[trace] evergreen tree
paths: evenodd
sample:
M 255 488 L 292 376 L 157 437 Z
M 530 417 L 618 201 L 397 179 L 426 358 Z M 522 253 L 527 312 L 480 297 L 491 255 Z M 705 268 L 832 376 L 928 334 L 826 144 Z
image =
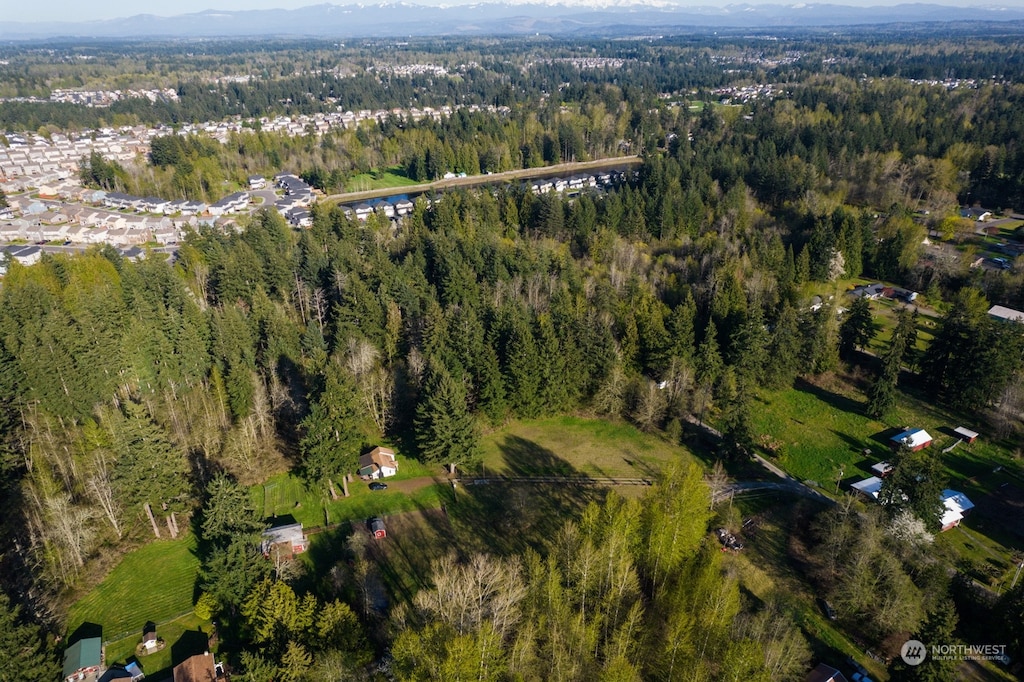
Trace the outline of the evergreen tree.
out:
M 688 361 L 693 357 L 695 348 L 695 320 L 697 311 L 696 304 L 688 290 L 685 297 L 672 311 L 667 324 L 668 330 L 671 356 L 680 360 Z
M 937 455 L 926 449 L 915 452 L 904 446 L 889 459 L 893 468 L 883 481 L 878 498 L 880 504 L 890 518 L 896 516 L 902 509 L 909 509 L 932 532 L 939 531 L 944 506 L 941 500 L 941 495 L 946 486 L 946 480 L 941 461 Z
M 107 425 L 117 457 L 113 470 L 113 486 L 125 507 L 138 509 L 137 505 L 148 503 L 156 507 L 167 504 L 180 510 L 186 506 L 190 489 L 189 466 L 184 454 L 170 440 L 167 433 L 150 415 L 145 406 L 131 400 L 123 404 L 122 412 L 110 412 Z
M 930 652 L 932 646 L 955 645 L 962 644 L 956 635 L 956 629 L 959 618 L 954 604 L 948 597 L 940 600 L 932 609 L 920 630 L 913 635 L 913 639 L 920 640 Z M 945 659 L 928 655 L 920 664 L 912 666 L 905 664 L 901 659 L 896 661 L 892 671 L 891 679 L 895 682 L 943 682 L 957 678 L 957 672 L 961 663 L 951 657 Z
M 228 544 L 233 537 L 244 536 L 254 537 L 265 528 L 265 524 L 258 518 L 247 490 L 226 473 L 220 472 L 206 485 L 206 500 L 203 506 L 201 527 L 203 540 L 219 545 Z
M 705 329 L 704 337 L 697 351 L 696 366 L 696 377 L 697 387 L 701 394 L 701 398 L 699 402 L 699 419 L 703 422 L 704 415 L 717 383 L 721 376 L 724 368 L 724 363 L 720 353 L 717 338 L 717 332 L 714 322 L 709 321 Z
M 40 681 L 57 679 L 60 669 L 56 656 L 47 644 L 43 633 L 38 626 L 25 622 L 21 617 L 21 608 L 12 604 L 6 594 L 0 593 L 0 682 L 12 682 L 24 680 Z
M 447 368 L 436 360 L 430 360 L 426 385 L 416 409 L 416 441 L 424 462 L 465 465 L 475 461 L 479 455 L 479 436 L 474 419 L 467 406 L 465 388 L 461 382 L 452 377 Z
M 785 302 L 776 320 L 769 339 L 765 365 L 765 384 L 768 388 L 775 389 L 790 387 L 800 371 L 800 359 L 802 344 L 800 324 L 796 309 L 787 302 Z
M 853 359 L 855 351 L 865 349 L 877 332 L 871 313 L 869 300 L 865 297 L 857 297 L 845 314 L 839 329 L 839 351 L 842 357 L 849 359 Z
M 361 415 L 357 391 L 351 376 L 336 362 L 330 362 L 326 370 L 325 384 L 322 391 L 312 402 L 310 412 L 301 423 L 302 435 L 299 444 L 304 476 L 310 483 L 322 482 L 337 476 L 354 472 L 358 463 L 359 449 L 363 440 L 361 428 Z
M 938 331 L 923 357 L 921 373 L 929 387 L 954 407 L 975 410 L 984 408 L 996 399 L 1024 362 L 1024 339 L 1013 325 L 1004 324 L 987 315 L 988 303 L 980 292 L 972 288 L 965 288 L 958 293 L 949 311 L 942 319 Z
M 903 365 L 904 357 L 909 355 L 917 336 L 916 323 L 916 312 L 910 315 L 904 308 L 897 313 L 898 317 L 897 326 L 890 341 L 890 346 L 882 358 L 882 368 L 868 390 L 868 413 L 875 417 L 883 417 L 896 405 L 898 380 Z
M 735 393 L 724 407 L 721 422 L 722 441 L 726 457 L 741 460 L 750 456 L 754 450 L 756 435 L 752 422 L 752 405 L 755 397 L 752 392 L 754 384 L 745 379 L 738 382 Z

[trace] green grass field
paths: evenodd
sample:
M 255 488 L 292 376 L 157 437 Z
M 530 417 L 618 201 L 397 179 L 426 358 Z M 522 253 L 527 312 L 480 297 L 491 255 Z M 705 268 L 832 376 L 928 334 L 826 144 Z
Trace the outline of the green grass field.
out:
M 754 412 L 755 430 L 760 434 L 768 434 L 781 444 L 782 454 L 778 458 L 779 463 L 797 478 L 814 480 L 832 491 L 841 468 L 842 479 L 847 482 L 872 475 L 869 466 L 886 458 L 889 451 L 889 439 L 899 427 L 908 426 L 925 429 L 934 437 L 937 449 L 946 448 L 956 441 L 950 430 L 958 426 L 978 428 L 976 423 L 901 391 L 898 407 L 883 422 L 870 418 L 864 412 L 865 396 L 846 381 L 837 377 L 825 386 L 799 381 L 794 389 L 761 394 Z M 980 494 L 991 488 L 978 479 L 997 466 L 1012 464 L 1012 456 L 1001 444 L 993 442 L 983 435 L 975 444 L 962 444 L 949 453 L 941 455 L 950 483 L 968 494 Z M 869 448 L 871 455 L 862 454 Z
M 135 657 L 136 645 L 141 641 L 141 631 L 119 640 L 106 643 L 105 654 L 107 663 L 125 663 L 130 659 L 136 659 L 147 676 L 157 680 L 170 678 L 173 667 L 189 656 L 201 653 L 207 649 L 206 640 L 211 630 L 210 624 L 190 613 L 171 621 L 157 623 L 157 635 L 167 643 L 164 649 L 151 654 Z
M 68 632 L 72 633 L 83 623 L 101 625 L 103 640 L 113 640 L 131 636 L 140 641 L 143 627 L 148 620 L 157 623 L 169 620 L 191 611 L 193 604 L 193 593 L 199 562 L 194 553 L 195 537 L 188 535 L 177 540 L 157 540 L 127 554 L 114 570 L 93 590 L 75 604 L 69 611 Z
M 628 424 L 564 416 L 515 422 L 484 437 L 482 441 L 484 472 L 514 475 L 547 475 L 556 474 L 635 478 L 653 476 L 667 463 L 680 460 L 695 461 L 685 449 L 671 444 L 653 435 L 643 433 Z
M 408 178 L 399 168 L 395 167 L 387 170 L 358 174 L 349 179 L 345 186 L 345 192 L 365 191 L 378 189 L 396 188 L 418 184 L 415 180 Z
M 391 489 L 384 491 L 371 491 L 366 483 L 357 479 L 349 484 L 350 497 L 331 500 L 327 488 L 310 490 L 301 478 L 291 473 L 278 474 L 262 484 L 250 487 L 250 498 L 257 510 L 261 510 L 265 519 L 271 520 L 277 517 L 291 517 L 310 529 L 344 521 L 425 508 L 435 508 L 441 505 L 438 486 L 428 485 L 402 493 L 403 481 L 428 477 L 442 479 L 443 473 L 440 468 L 428 467 L 398 453 L 399 474 L 386 480 Z M 343 489 L 339 478 L 335 483 L 335 489 L 340 497 Z

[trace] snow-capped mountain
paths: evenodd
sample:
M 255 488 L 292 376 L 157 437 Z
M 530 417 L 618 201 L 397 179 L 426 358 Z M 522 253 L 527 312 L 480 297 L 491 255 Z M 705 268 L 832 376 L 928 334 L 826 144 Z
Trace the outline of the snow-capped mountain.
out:
M 408 3 L 358 4 L 319 4 L 296 9 L 225 11 L 213 10 L 167 17 L 145 14 L 110 20 L 86 22 L 0 22 L 0 39 L 27 39 L 61 36 L 110 38 L 115 37 L 229 37 L 262 36 L 377 37 L 423 35 L 479 35 L 552 34 L 603 35 L 633 33 L 646 30 L 669 33 L 720 28 L 774 28 L 932 22 L 993 22 L 1024 21 L 1024 7 L 959 7 L 931 4 L 909 4 L 871 7 L 813 3 L 784 5 L 750 4 L 692 7 L 663 0 L 640 3 L 630 0 L 514 0 L 510 2 L 432 6 Z

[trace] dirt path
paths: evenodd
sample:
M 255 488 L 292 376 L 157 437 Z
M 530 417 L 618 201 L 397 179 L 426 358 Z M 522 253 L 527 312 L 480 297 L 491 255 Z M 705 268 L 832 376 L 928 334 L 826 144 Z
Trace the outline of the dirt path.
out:
M 397 491 L 408 494 L 429 486 L 436 483 L 443 483 L 444 479 L 437 478 L 426 476 L 401 480 L 386 483 L 388 486 L 388 490 L 383 492 Z

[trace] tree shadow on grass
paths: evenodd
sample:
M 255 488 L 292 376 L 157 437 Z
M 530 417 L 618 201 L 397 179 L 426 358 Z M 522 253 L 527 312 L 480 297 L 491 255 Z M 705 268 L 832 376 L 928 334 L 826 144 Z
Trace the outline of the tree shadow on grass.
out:
M 199 630 L 186 630 L 171 646 L 170 666 L 159 670 L 150 670 L 145 667 L 145 662 L 139 662 L 148 679 L 157 680 L 171 680 L 173 672 L 173 668 L 193 655 L 202 654 L 209 651 L 209 635 Z M 136 660 L 134 656 L 127 659 L 126 663 Z
M 904 426 L 903 427 L 888 428 L 874 434 L 870 438 L 871 441 L 883 445 L 884 449 L 880 450 L 878 454 L 883 458 L 889 456 L 892 451 L 892 438 L 905 430 Z
M 209 651 L 209 633 L 204 633 L 201 628 L 196 630 L 188 630 L 184 631 L 177 641 L 171 645 L 171 663 L 172 667 L 177 665 L 194 655 L 201 654 Z M 154 676 L 157 680 L 160 677 Z
M 69 647 L 81 640 L 96 638 L 102 638 L 102 625 L 86 621 L 78 626 L 69 636 L 65 645 Z
M 485 551 L 504 556 L 521 553 L 530 547 L 538 548 L 544 545 L 568 519 L 576 518 L 590 501 L 603 499 L 606 492 L 589 476 L 549 449 L 535 442 L 516 436 L 506 436 L 499 445 L 505 470 L 510 477 L 555 477 L 562 480 L 551 482 L 496 482 L 465 486 L 448 508 L 449 518 L 457 537 L 461 538 L 466 551 Z
M 375 558 L 383 580 L 393 600 L 411 605 L 416 592 L 432 585 L 433 564 L 449 553 L 454 553 L 458 559 L 465 559 L 472 553 L 472 549 L 464 544 L 449 520 L 448 511 L 454 499 L 454 490 L 440 509 L 419 506 L 417 510 L 389 516 L 384 518 L 388 533 L 386 539 L 370 540 L 371 555 Z
M 860 415 L 864 415 L 864 406 L 861 402 L 840 394 L 829 391 L 802 378 L 798 378 L 794 384 L 794 388 L 799 391 L 810 394 L 834 408 L 843 412 Z
M 561 458 L 553 451 L 533 441 L 515 435 L 506 435 L 498 446 L 501 451 L 506 471 L 512 476 L 556 476 L 587 477 L 584 473 L 576 469 L 567 461 Z

